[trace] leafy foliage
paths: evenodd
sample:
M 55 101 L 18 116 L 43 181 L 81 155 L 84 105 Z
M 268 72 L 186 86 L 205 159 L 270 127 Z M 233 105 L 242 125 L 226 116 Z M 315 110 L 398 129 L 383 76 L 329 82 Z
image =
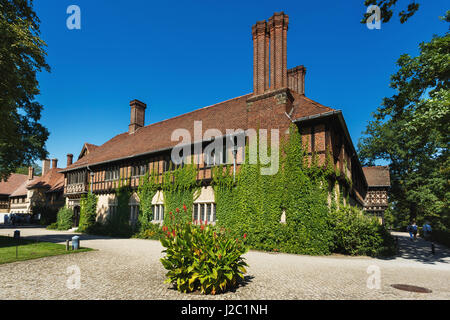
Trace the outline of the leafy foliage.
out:
M 165 214 L 164 219 L 164 225 L 171 225 L 172 221 L 170 218 L 170 212 L 174 213 L 177 209 L 180 203 L 184 205 L 187 210 L 180 211 L 178 218 L 183 220 L 186 222 L 190 222 L 192 218 L 193 203 L 198 195 L 199 186 L 197 179 L 198 170 L 191 160 L 191 164 L 185 164 L 175 170 L 169 170 L 164 175 L 163 183 L 161 187 L 164 193 L 165 212 L 169 212 L 169 214 Z
M 166 282 L 174 285 L 178 291 L 185 293 L 199 290 L 205 294 L 215 294 L 223 292 L 236 286 L 239 279 L 243 279 L 246 272 L 245 266 L 247 265 L 242 257 L 248 250 L 245 244 L 245 238 L 241 241 L 230 237 L 222 230 L 220 231 L 209 225 L 196 226 L 185 222 L 182 224 L 178 224 L 172 230 L 165 226 L 164 230 L 167 234 L 161 238 L 161 243 L 167 249 L 163 251 L 167 254 L 161 261 L 164 267 L 168 270 Z
M 393 7 L 397 4 L 398 0 L 365 0 L 364 4 L 365 6 L 376 5 L 380 8 L 381 14 L 381 18 L 384 23 L 386 23 L 390 21 L 393 15 L 394 11 Z M 405 9 L 398 13 L 399 19 L 402 24 L 404 23 L 418 11 L 420 6 L 416 1 L 412 1 Z M 361 23 L 366 23 L 366 22 L 370 15 L 366 13 Z
M 77 231 L 80 232 L 90 233 L 93 227 L 96 223 L 97 210 L 97 205 L 98 199 L 96 195 L 90 192 L 88 194 L 81 197 L 80 206 L 80 219 L 79 226 Z
M 152 228 L 153 226 L 152 220 L 153 220 L 152 200 L 158 190 L 159 186 L 157 182 L 157 175 L 152 172 L 151 174 L 147 173 L 145 176 L 140 179 L 140 184 L 137 193 L 140 200 L 140 212 L 138 218 L 139 224 L 139 228 L 141 232 Z
M 276 175 L 261 175 L 261 164 L 243 164 L 234 184 L 230 167 L 219 167 L 214 170 L 213 179 L 217 209 L 217 225 L 227 229 L 236 237 L 241 237 L 244 233 L 248 234 L 248 244 L 254 249 L 305 254 L 330 254 L 333 246 L 333 234 L 330 228 L 330 216 L 327 204 L 326 181 L 325 176 L 329 173 L 314 165 L 310 167 L 305 164 L 306 159 L 302 144 L 301 137 L 296 126 L 291 126 L 289 141 L 284 142 L 282 151 L 280 155 L 281 167 Z M 286 224 L 280 223 L 283 212 L 286 217 Z
M 30 165 L 34 160 L 46 158 L 47 154 L 45 143 L 49 135 L 48 130 L 39 123 L 43 106 L 34 100 L 39 93 L 38 81 L 36 76 L 42 69 L 51 71 L 46 62 L 45 42 L 40 38 L 40 22 L 32 8 L 32 1 L 18 0 L 0 0 L 0 72 L 1 76 L 0 91 L 0 179 L 5 179 L 19 167 L 23 165 Z
M 64 207 L 58 211 L 57 218 L 57 226 L 58 230 L 68 230 L 72 228 L 73 224 L 73 212 L 70 208 Z
M 425 219 L 437 224 L 448 220 L 450 168 L 449 146 L 450 98 L 449 84 L 450 64 L 450 33 L 440 36 L 434 36 L 430 42 L 420 43 L 420 55 L 414 58 L 406 54 L 401 56 L 397 63 L 399 67 L 398 72 L 391 77 L 391 87 L 398 92 L 391 97 L 384 99 L 382 105 L 374 114 L 374 120 L 369 123 L 364 136 L 359 142 L 359 155 L 365 165 L 372 165 L 378 160 L 388 161 L 390 167 L 392 188 L 391 193 L 397 227 L 403 227 L 414 219 L 421 225 Z
M 363 215 L 361 211 L 353 207 L 341 207 L 341 208 L 334 213 L 334 224 L 335 252 L 351 255 L 382 256 L 387 256 L 395 254 L 395 246 L 394 239 L 378 221 L 375 217 Z
M 35 216 L 40 215 L 40 224 L 43 225 L 49 225 L 56 222 L 57 218 L 57 213 L 58 211 L 51 207 L 50 207 L 43 205 L 36 205 L 32 207 L 32 214 Z

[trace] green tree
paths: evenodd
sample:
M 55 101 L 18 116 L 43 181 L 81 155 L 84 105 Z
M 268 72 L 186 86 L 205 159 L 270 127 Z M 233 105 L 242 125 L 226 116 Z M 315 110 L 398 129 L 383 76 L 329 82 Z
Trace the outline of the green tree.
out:
M 40 38 L 40 22 L 32 8 L 32 0 L 0 0 L 0 133 L 0 179 L 5 179 L 20 166 L 32 164 L 33 160 L 46 158 L 47 154 L 45 143 L 49 135 L 48 130 L 39 123 L 43 106 L 34 100 L 36 95 L 40 93 L 36 76 L 42 69 L 51 71 L 46 62 L 45 42 Z
M 450 64 L 450 33 L 440 36 L 434 36 L 430 42 L 420 43 L 420 54 L 415 58 L 404 53 L 398 61 L 399 71 L 391 77 L 391 87 L 398 92 L 390 98 L 385 98 L 374 114 L 374 119 L 369 124 L 359 144 L 359 154 L 365 165 L 373 165 L 376 160 L 384 160 L 389 163 L 391 170 L 392 190 L 391 195 L 398 224 L 405 224 L 411 219 L 418 219 L 419 223 L 426 219 L 434 219 L 448 225 L 449 189 L 449 148 L 450 97 L 449 86 Z M 448 12 L 444 20 L 448 21 Z
M 382 22 L 386 23 L 390 21 L 394 13 L 394 8 L 399 0 L 365 0 L 364 3 L 365 6 L 376 5 L 380 8 L 381 14 L 381 18 Z M 402 24 L 404 23 L 417 12 L 420 6 L 416 1 L 411 1 L 406 8 L 398 13 L 399 19 Z M 367 20 L 371 13 L 365 13 L 361 23 L 366 23 Z
M 15 173 L 20 174 L 28 175 L 28 166 L 22 166 L 18 168 L 17 168 L 15 172 Z M 32 166 L 34 169 L 34 175 L 36 176 L 40 176 L 42 172 L 42 168 L 38 165 L 36 164 L 32 164 Z

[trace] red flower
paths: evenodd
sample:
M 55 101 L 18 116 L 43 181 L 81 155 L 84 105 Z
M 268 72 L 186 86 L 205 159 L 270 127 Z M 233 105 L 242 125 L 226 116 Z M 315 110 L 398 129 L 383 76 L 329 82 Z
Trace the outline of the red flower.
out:
M 247 234 L 244 234 L 244 239 L 248 238 L 247 237 Z
M 180 212 L 179 208 L 176 208 L 176 212 L 179 213 Z
M 185 204 L 183 205 L 183 209 L 186 213 L 187 209 L 187 208 Z
M 172 233 L 173 237 L 177 236 L 176 235 L 175 231 L 174 229 Z
M 201 227 L 202 232 L 203 231 L 205 227 L 204 226 L 203 224 Z
M 169 212 L 170 215 L 172 215 L 172 212 Z
M 162 230 L 165 232 L 168 230 L 167 226 L 163 226 Z
M 167 237 L 170 237 L 171 235 L 171 234 L 168 230 L 167 232 Z

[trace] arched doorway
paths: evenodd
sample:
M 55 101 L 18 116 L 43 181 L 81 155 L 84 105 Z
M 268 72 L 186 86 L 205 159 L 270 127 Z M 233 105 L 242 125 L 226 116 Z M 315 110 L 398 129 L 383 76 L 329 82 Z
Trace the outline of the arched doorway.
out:
M 75 228 L 79 227 L 80 217 L 80 206 L 75 206 L 73 210 L 74 214 L 73 215 L 73 227 Z

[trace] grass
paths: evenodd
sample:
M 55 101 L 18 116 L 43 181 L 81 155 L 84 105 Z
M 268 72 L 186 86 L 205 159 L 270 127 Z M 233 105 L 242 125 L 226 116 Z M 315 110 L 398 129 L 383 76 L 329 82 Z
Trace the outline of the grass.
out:
M 34 240 L 22 239 L 19 240 L 19 244 L 17 252 L 18 254 L 16 259 L 16 248 L 17 242 L 14 238 L 8 237 L 0 236 L 0 265 L 3 264 L 40 258 L 82 252 L 92 251 L 92 249 L 86 248 L 80 248 L 80 250 L 74 251 L 73 250 L 67 251 L 65 245 L 46 242 L 38 242 Z

